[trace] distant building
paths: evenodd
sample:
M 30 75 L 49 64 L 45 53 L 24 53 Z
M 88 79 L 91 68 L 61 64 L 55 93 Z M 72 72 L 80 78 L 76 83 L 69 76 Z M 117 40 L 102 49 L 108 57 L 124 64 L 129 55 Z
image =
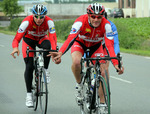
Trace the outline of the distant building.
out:
M 125 17 L 150 17 L 150 0 L 118 0 L 118 7 L 123 9 L 125 14 Z

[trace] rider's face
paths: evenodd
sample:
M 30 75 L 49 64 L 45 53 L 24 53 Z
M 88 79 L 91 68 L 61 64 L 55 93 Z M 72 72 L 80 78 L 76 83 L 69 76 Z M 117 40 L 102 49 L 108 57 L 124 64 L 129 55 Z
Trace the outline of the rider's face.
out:
M 43 15 L 38 16 L 40 15 L 34 15 L 34 20 L 37 25 L 41 25 L 43 23 L 45 16 Z
M 98 27 L 100 25 L 103 15 L 98 15 L 92 14 L 88 14 L 89 19 L 91 24 L 92 24 L 93 27 Z

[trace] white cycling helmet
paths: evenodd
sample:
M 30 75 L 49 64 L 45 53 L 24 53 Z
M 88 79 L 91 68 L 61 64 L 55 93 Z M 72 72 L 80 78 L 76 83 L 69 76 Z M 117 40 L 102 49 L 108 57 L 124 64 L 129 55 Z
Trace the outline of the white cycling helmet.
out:
M 38 5 L 34 5 L 32 9 L 32 13 L 36 15 L 46 15 L 47 13 L 47 9 L 44 5 L 36 4 Z

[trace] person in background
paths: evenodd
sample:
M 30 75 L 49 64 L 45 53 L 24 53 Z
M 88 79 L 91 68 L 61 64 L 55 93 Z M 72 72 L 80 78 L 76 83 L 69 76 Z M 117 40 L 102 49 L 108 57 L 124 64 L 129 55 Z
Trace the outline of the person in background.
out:
M 117 28 L 115 24 L 111 21 L 107 19 L 107 12 L 105 12 L 104 15 L 105 18 L 110 22 L 113 34 L 112 33 L 112 37 L 114 37 L 114 49 L 116 56 L 119 54 L 120 54 L 119 42 Z M 109 79 L 109 61 L 106 61 L 105 69 L 108 76 Z M 105 41 L 103 41 L 103 45 L 105 56 L 108 56 L 107 49 L 106 47 L 105 49 Z
M 26 106 L 29 107 L 33 107 L 33 102 L 31 89 L 32 89 L 33 71 L 34 70 L 33 61 L 34 53 L 29 53 L 29 58 L 27 58 L 26 51 L 28 45 L 30 50 L 35 50 L 37 45 L 40 48 L 47 49 L 51 49 L 56 50 L 57 43 L 57 39 L 55 29 L 54 23 L 52 19 L 50 17 L 46 16 L 47 12 L 47 8 L 43 5 L 38 4 L 33 6 L 32 11 L 33 15 L 27 16 L 22 22 L 13 40 L 12 44 L 13 50 L 11 54 L 15 59 L 17 57 L 13 54 L 15 54 L 16 52 L 19 57 L 20 51 L 18 47 L 19 47 L 19 43 L 23 37 L 22 46 L 22 52 L 25 64 L 25 70 L 24 75 L 26 86 L 27 91 L 26 102 Z M 50 60 L 50 57 L 47 57 L 48 51 L 46 54 L 46 52 L 43 54 L 44 58 L 44 66 L 47 78 L 47 82 L 51 81 L 50 80 L 48 69 L 49 64 Z M 48 32 L 48 36 L 47 34 Z

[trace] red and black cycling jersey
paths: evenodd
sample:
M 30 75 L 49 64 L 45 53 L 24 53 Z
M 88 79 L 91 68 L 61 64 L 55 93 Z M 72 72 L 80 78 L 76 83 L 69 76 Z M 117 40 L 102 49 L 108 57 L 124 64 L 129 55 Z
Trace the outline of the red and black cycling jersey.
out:
M 19 46 L 19 43 L 23 37 L 23 36 L 30 39 L 37 41 L 38 41 L 42 38 L 46 37 L 50 37 L 49 38 L 52 48 L 53 49 L 55 50 L 57 45 L 57 39 L 55 29 L 54 23 L 52 19 L 50 17 L 46 16 L 45 17 L 43 22 L 40 26 L 36 25 L 36 22 L 35 24 L 33 17 L 34 19 L 33 15 L 29 15 L 31 16 L 28 16 L 24 19 L 19 27 L 19 28 L 12 43 L 12 47 L 14 48 Z M 47 34 L 48 32 L 48 36 Z
M 62 52 L 63 54 L 71 47 L 74 42 L 74 41 L 78 41 L 85 45 L 86 47 L 90 47 L 95 45 L 103 41 L 104 38 L 106 46 L 106 47 L 109 53 L 110 57 L 114 57 L 116 56 L 114 50 L 114 40 L 112 36 L 114 36 L 111 34 L 113 34 L 110 23 L 108 20 L 103 17 L 100 25 L 97 27 L 96 28 L 91 26 L 89 21 L 88 14 L 85 14 L 76 19 L 73 25 L 70 33 L 67 39 L 64 43 L 62 47 L 60 48 L 59 52 Z M 115 65 L 118 64 L 118 61 L 113 59 L 112 61 L 114 66 Z

